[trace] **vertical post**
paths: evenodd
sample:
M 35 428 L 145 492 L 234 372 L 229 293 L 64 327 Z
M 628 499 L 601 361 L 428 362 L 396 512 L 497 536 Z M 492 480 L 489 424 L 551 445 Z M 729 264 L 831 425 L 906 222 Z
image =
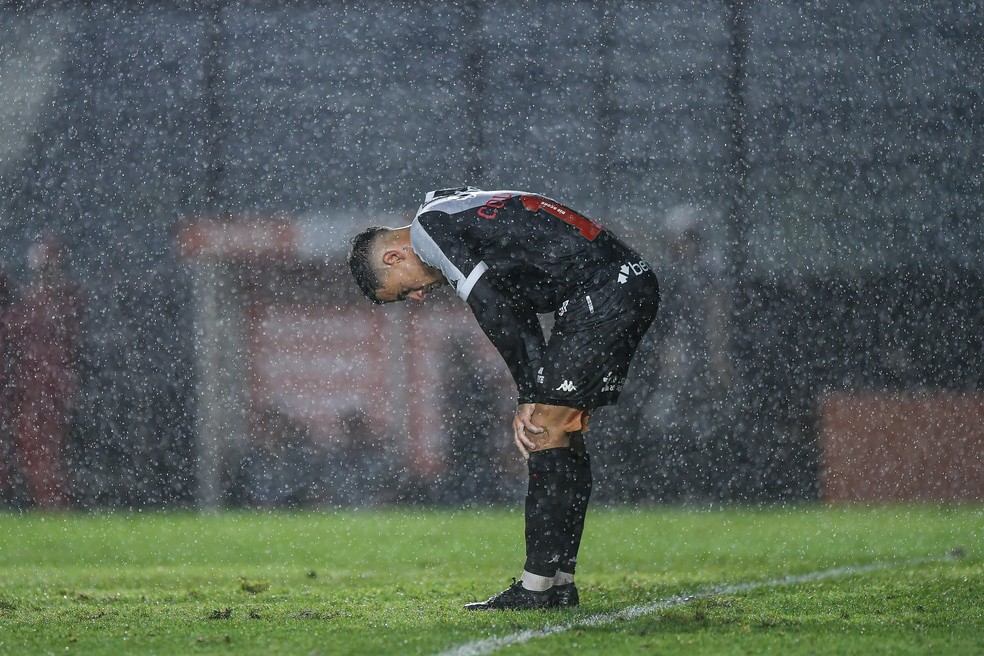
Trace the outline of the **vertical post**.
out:
M 484 174 L 482 155 L 484 148 L 484 129 L 485 115 L 483 98 L 486 92 L 483 17 L 483 0 L 469 0 L 463 4 L 462 17 L 464 28 L 466 49 L 464 63 L 467 116 L 470 137 L 467 149 L 465 165 L 466 183 L 481 186 Z
M 615 45 L 616 21 L 616 11 L 611 0 L 604 0 L 595 4 L 598 11 L 598 33 L 596 57 L 599 67 L 595 80 L 595 87 L 598 145 L 597 157 L 599 190 L 597 211 L 599 219 L 605 222 L 609 217 L 615 181 L 616 144 L 619 127 L 618 108 L 614 100 L 614 93 L 612 87 L 613 73 L 613 53 Z
M 731 247 L 730 251 L 731 271 L 735 294 L 732 326 L 739 328 L 738 315 L 747 304 L 746 295 L 748 232 L 748 205 L 747 110 L 745 99 L 745 85 L 747 74 L 748 48 L 748 8 L 751 0 L 726 0 L 729 39 L 728 56 L 729 70 L 727 87 L 728 123 L 729 130 L 727 155 L 730 198 L 728 217 Z
M 207 256 L 196 262 L 193 285 L 196 302 L 197 402 L 196 416 L 197 496 L 199 508 L 216 510 L 221 507 L 223 494 L 222 488 L 223 446 L 228 431 L 223 410 L 223 350 L 227 345 L 221 337 L 223 265 L 213 257 Z M 225 45 L 221 21 L 225 0 L 211 0 L 204 5 L 205 29 L 203 55 L 204 150 L 203 213 L 214 217 L 226 215 L 222 190 L 224 125 L 221 99 L 222 65 Z
M 231 274 L 234 270 L 211 254 L 195 262 L 194 295 L 196 300 L 197 400 L 196 432 L 198 437 L 198 462 L 197 475 L 199 508 L 214 510 L 221 508 L 225 494 L 223 478 L 229 464 L 240 461 L 249 429 L 247 419 L 248 395 L 247 387 L 248 369 L 245 354 L 247 347 L 244 327 L 246 320 L 242 306 L 242 292 Z
M 220 214 L 224 201 L 222 190 L 222 179 L 224 171 L 224 163 L 223 152 L 225 129 L 221 98 L 222 69 L 226 44 L 222 28 L 222 10 L 225 5 L 225 0 L 212 0 L 208 3 L 205 18 L 205 47 L 203 51 L 203 82 L 205 118 L 205 168 L 204 185 L 205 207 L 209 213 Z
M 197 463 L 197 496 L 199 508 L 208 509 L 218 509 L 221 504 L 220 468 L 221 464 L 220 449 L 221 417 L 217 414 L 221 403 L 218 392 L 220 386 L 221 346 L 217 329 L 219 320 L 218 299 L 218 264 L 206 258 L 195 263 L 193 283 L 196 306 L 195 325 L 197 407 L 196 411 Z
M 729 36 L 727 97 L 729 134 L 727 156 L 730 205 L 728 213 L 730 276 L 732 285 L 730 352 L 734 374 L 732 393 L 736 415 L 731 441 L 732 474 L 730 494 L 747 499 L 758 498 L 762 492 L 761 475 L 768 466 L 768 438 L 762 431 L 760 411 L 761 400 L 750 390 L 754 382 L 749 374 L 748 360 L 750 356 L 749 321 L 755 289 L 749 284 L 748 241 L 749 175 L 748 154 L 746 88 L 749 47 L 749 10 L 752 0 L 726 0 L 727 26 Z

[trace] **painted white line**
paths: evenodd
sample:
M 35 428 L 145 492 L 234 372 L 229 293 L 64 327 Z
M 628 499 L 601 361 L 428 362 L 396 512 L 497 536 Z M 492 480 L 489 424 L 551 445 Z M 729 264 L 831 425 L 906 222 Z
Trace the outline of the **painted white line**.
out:
M 620 611 L 594 615 L 564 624 L 550 625 L 541 628 L 525 630 L 502 636 L 467 642 L 439 653 L 438 656 L 481 656 L 509 646 L 583 627 L 594 627 L 632 619 L 687 604 L 699 599 L 715 596 L 734 594 L 757 589 L 780 587 L 883 570 L 899 568 L 927 562 L 937 562 L 944 559 L 921 558 L 901 561 L 874 563 L 865 565 L 846 566 L 796 575 L 791 575 L 769 580 L 717 585 L 702 588 L 692 593 L 663 598 L 644 605 L 628 607 Z

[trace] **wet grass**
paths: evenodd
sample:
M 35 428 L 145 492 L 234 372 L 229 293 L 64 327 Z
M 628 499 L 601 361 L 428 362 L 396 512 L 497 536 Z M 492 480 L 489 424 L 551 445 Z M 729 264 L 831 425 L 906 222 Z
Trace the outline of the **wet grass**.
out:
M 522 514 L 517 511 L 388 511 L 353 513 L 280 513 L 0 514 L 0 654 L 327 654 L 437 653 L 472 641 L 555 625 L 574 626 L 499 650 L 509 654 L 623 653 L 676 654 L 819 653 L 984 654 L 984 506 L 823 507 L 810 505 L 782 508 L 593 510 L 589 518 L 578 578 L 583 604 L 577 609 L 504 614 L 465 613 L 459 606 L 501 590 L 521 568 Z M 757 581 L 867 563 L 885 563 L 884 569 L 721 594 L 708 594 L 705 585 Z M 630 619 L 577 625 L 589 618 L 695 591 L 697 599 Z

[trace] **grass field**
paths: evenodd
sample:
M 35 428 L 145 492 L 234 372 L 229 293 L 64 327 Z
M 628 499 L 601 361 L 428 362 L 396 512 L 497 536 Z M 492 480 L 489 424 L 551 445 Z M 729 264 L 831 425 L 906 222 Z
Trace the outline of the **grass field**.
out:
M 829 507 L 807 505 L 781 508 L 591 510 L 578 575 L 583 604 L 577 609 L 503 613 L 467 613 L 460 605 L 500 591 L 521 568 L 522 514 L 517 511 L 384 511 L 359 513 L 97 514 L 0 514 L 0 654 L 436 654 L 440 653 L 559 654 L 983 654 L 984 650 L 984 506 Z M 867 570 L 827 570 L 874 564 Z

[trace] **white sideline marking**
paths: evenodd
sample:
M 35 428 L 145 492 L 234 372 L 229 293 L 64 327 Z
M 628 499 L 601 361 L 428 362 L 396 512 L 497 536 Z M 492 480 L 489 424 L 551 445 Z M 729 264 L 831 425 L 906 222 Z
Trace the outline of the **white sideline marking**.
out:
M 479 656 L 491 653 L 505 647 L 583 627 L 594 627 L 637 618 L 649 614 L 688 604 L 696 600 L 714 596 L 733 594 L 763 588 L 779 587 L 913 565 L 928 562 L 939 562 L 941 558 L 922 558 L 903 561 L 875 563 L 865 565 L 845 566 L 797 575 L 791 575 L 768 580 L 716 585 L 702 588 L 692 593 L 663 598 L 641 606 L 631 606 L 617 612 L 597 614 L 568 623 L 546 626 L 541 628 L 525 630 L 502 636 L 467 642 L 439 653 L 438 656 Z

